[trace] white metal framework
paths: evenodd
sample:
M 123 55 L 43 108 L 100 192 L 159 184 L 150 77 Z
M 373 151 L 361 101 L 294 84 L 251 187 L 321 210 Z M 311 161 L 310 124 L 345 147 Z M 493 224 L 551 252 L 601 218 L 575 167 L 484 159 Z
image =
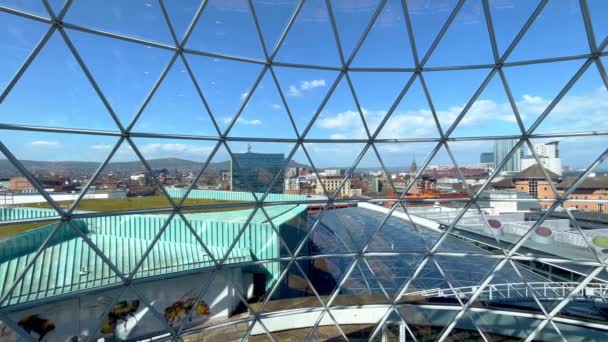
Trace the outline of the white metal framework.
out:
M 412 1 L 402 0 L 401 4 L 415 64 L 415 68 L 353 68 L 352 63 L 387 2 L 380 0 L 351 54 L 344 54 L 334 16 L 332 0 L 326 0 L 325 5 L 328 12 L 341 65 L 337 67 L 289 63 L 275 59 L 306 1 L 300 0 L 274 47 L 267 47 L 256 12 L 255 0 L 247 1 L 265 59 L 226 55 L 191 49 L 185 46 L 208 4 L 207 0 L 201 1 L 183 37 L 178 37 L 162 0 L 158 2 L 174 43 L 167 44 L 95 29 L 64 21 L 73 1 L 66 0 L 60 11 L 55 11 L 48 0 L 41 0 L 49 15 L 44 16 L 1 5 L 0 11 L 49 25 L 47 31 L 0 94 L 0 106 L 52 36 L 59 36 L 70 51 L 116 125 L 115 130 L 98 130 L 32 126 L 0 122 L 0 131 L 28 131 L 117 137 L 118 141 L 77 199 L 67 210 L 55 202 L 36 179 L 8 148 L 0 135 L 0 150 L 57 212 L 55 219 L 66 222 L 123 281 L 121 293 L 128 289 L 134 292 L 159 320 L 166 323 L 163 332 L 179 340 L 186 320 L 176 328 L 169 325 L 134 285 L 133 277 L 172 219 L 179 218 L 187 223 L 192 233 L 197 234 L 183 214 L 184 209 L 228 208 L 232 205 L 184 206 L 191 185 L 184 197 L 178 200 L 171 198 L 165 188 L 158 182 L 171 207 L 155 209 L 97 213 L 76 213 L 75 209 L 93 183 L 121 146 L 129 146 L 152 175 L 152 169 L 133 139 L 140 137 L 209 141 L 216 143 L 192 185 L 201 177 L 217 151 L 222 147 L 232 154 L 227 142 L 273 142 L 294 145 L 283 165 L 283 170 L 299 148 L 304 152 L 311 166 L 315 167 L 304 143 L 362 143 L 364 147 L 336 190 L 328 196 L 328 200 L 310 200 L 283 202 L 267 202 L 270 187 L 261 197 L 254 194 L 255 202 L 240 205 L 254 208 L 239 234 L 225 255 L 214 257 L 202 240 L 197 240 L 213 259 L 214 267 L 211 279 L 201 287 L 197 300 L 201 299 L 214 277 L 221 275 L 231 265 L 225 265 L 226 259 L 256 212 L 260 211 L 268 218 L 265 207 L 287 203 L 322 204 L 324 209 L 296 249 L 288 250 L 289 256 L 254 263 L 279 261 L 288 263 L 271 294 L 275 291 L 291 266 L 299 268 L 298 260 L 310 258 L 301 254 L 303 247 L 332 205 L 340 203 L 393 201 L 394 205 L 369 238 L 361 243 L 361 249 L 340 255 L 353 257 L 354 261 L 345 272 L 331 295 L 325 299 L 314 293 L 323 307 L 308 310 L 322 312 L 306 339 L 312 339 L 323 317 L 327 315 L 335 322 L 330 308 L 339 294 L 339 289 L 356 269 L 363 268 L 374 274 L 367 258 L 375 256 L 400 256 L 401 252 L 369 252 L 369 244 L 397 209 L 408 214 L 409 203 L 405 196 L 439 151 L 444 148 L 457 168 L 458 165 L 449 144 L 460 141 L 518 139 L 509 156 L 519 152 L 520 147 L 528 145 L 538 164 L 542 165 L 531 144 L 531 139 L 544 138 L 606 136 L 608 142 L 608 131 L 591 131 L 572 133 L 536 133 L 538 127 L 585 72 L 590 68 L 596 68 L 604 84 L 608 88 L 608 75 L 600 57 L 608 56 L 608 37 L 597 37 L 594 33 L 586 0 L 579 1 L 589 44 L 589 53 L 534 60 L 512 62 L 507 59 L 550 1 L 541 0 L 503 54 L 498 49 L 488 0 L 481 0 L 494 59 L 494 64 L 428 67 L 427 63 L 462 8 L 467 0 L 458 1 L 427 51 L 418 54 L 408 7 Z M 69 30 L 102 36 L 144 46 L 171 51 L 173 55 L 129 124 L 122 124 L 70 37 Z M 518 251 L 549 215 L 565 203 L 575 201 L 568 197 L 594 170 L 608 158 L 608 143 L 603 152 L 588 166 L 572 186 L 561 195 L 549 181 L 555 197 L 543 201 L 551 203 L 550 207 L 519 240 L 500 254 L 481 254 L 476 257 L 498 260 L 494 269 L 478 286 L 466 288 L 466 296 L 456 296 L 460 305 L 444 308 L 457 312 L 451 322 L 444 327 L 438 339 L 447 339 L 455 327 L 468 313 L 486 310 L 472 305 L 477 299 L 493 293 L 497 285 L 488 286 L 501 268 L 513 266 L 515 261 L 532 261 L 577 264 L 593 268 L 581 282 L 559 286 L 560 302 L 549 311 L 539 304 L 543 314 L 529 314 L 540 322 L 526 340 L 532 341 L 548 324 L 561 335 L 555 322 L 576 322 L 583 326 L 599 326 L 582 320 L 555 317 L 565 306 L 593 283 L 597 274 L 606 268 L 606 260 L 597 255 L 595 260 L 577 261 L 519 254 Z M 180 59 L 210 116 L 216 136 L 204 136 L 138 132 L 134 127 L 172 67 Z M 377 143 L 413 143 L 418 142 L 434 143 L 435 147 L 419 167 L 415 176 L 398 198 L 354 199 L 339 198 L 340 190 L 367 152 L 371 151 L 379 160 L 385 173 L 389 174 L 377 149 Z M 71 220 L 88 217 L 125 215 L 133 213 L 168 213 L 168 219 L 131 274 L 123 274 Z M 204 94 L 189 64 L 191 54 L 261 65 L 262 69 L 251 89 L 246 93 L 226 129 L 222 131 L 206 99 L 211 95 Z M 504 72 L 509 67 L 558 62 L 581 59 L 582 66 L 530 127 L 525 127 Z M 236 137 L 229 134 L 263 78 L 266 74 L 271 75 L 298 138 L 292 139 Z M 454 137 L 453 133 L 491 80 L 499 79 L 507 95 L 521 133 L 517 135 Z M 332 70 L 339 73 L 306 127 L 299 131 L 274 70 L 277 66 L 290 68 Z M 451 125 L 445 130 L 441 127 L 433 102 L 441 94 L 431 94 L 425 83 L 427 73 L 472 69 L 487 70 L 487 76 Z M 368 126 L 350 75 L 359 72 L 411 72 L 411 76 L 376 129 L 372 131 Z M 342 79 L 346 80 L 365 128 L 366 139 L 314 139 L 308 137 L 316 121 Z M 397 303 L 427 264 L 434 265 L 444 274 L 435 258 L 440 256 L 467 257 L 471 254 L 440 251 L 443 242 L 454 233 L 457 224 L 470 209 L 481 213 L 477 201 L 498 173 L 494 173 L 476 191 L 469 191 L 469 198 L 449 201 L 463 201 L 463 207 L 433 246 L 428 248 L 416 270 L 400 288 L 397 296 L 390 295 L 383 290 L 390 304 L 383 317 L 379 317 L 370 340 L 381 334 L 387 321 L 394 322 L 395 314 L 415 340 L 416 338 L 399 309 L 403 304 Z M 435 122 L 439 137 L 396 139 L 382 139 L 379 134 L 415 82 L 420 82 Z M 260 325 L 269 339 L 276 340 L 263 324 L 266 313 L 262 312 L 272 295 L 269 295 L 257 312 L 250 307 L 251 316 L 228 324 L 252 322 L 241 340 L 247 340 L 254 326 Z M 13 289 L 43 253 L 59 225 L 13 283 Z M 0 312 L 0 319 L 27 340 L 34 339 L 11 319 L 2 308 Z M 537 302 L 538 284 L 528 284 L 522 279 L 516 290 L 528 292 Z M 50 218 L 0 222 L 0 227 L 16 223 L 35 223 Z M 463 290 L 450 286 L 447 292 L 460 294 Z M 574 217 L 564 205 L 565 212 L 576 225 Z M 335 324 L 342 336 L 348 339 L 340 325 Z M 481 328 L 477 327 L 480 337 L 487 339 Z M 507 161 L 508 157 L 495 169 L 500 170 Z M 551 179 L 543 166 L 544 178 Z M 499 291 L 510 291 L 512 284 Z M 205 327 L 200 331 L 211 330 L 216 327 Z M 0 304 L 8 300 L 5 294 Z M 276 174 L 273 183 L 280 177 Z

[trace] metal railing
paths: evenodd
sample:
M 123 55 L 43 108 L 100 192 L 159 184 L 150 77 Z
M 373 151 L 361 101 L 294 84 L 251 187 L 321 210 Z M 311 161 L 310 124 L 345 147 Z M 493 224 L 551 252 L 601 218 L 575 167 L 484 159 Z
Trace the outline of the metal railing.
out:
M 541 299 L 562 299 L 567 297 L 581 283 L 575 282 L 531 282 L 529 283 L 519 283 L 489 284 L 481 291 L 478 299 L 485 300 L 489 300 L 532 297 L 532 290 L 537 298 Z M 409 292 L 404 295 L 408 296 L 439 297 L 452 297 L 467 298 L 479 290 L 479 286 L 465 286 L 467 287 L 429 289 L 413 292 Z M 574 294 L 574 298 L 592 298 L 602 300 L 608 300 L 608 283 L 590 283 L 586 286 Z

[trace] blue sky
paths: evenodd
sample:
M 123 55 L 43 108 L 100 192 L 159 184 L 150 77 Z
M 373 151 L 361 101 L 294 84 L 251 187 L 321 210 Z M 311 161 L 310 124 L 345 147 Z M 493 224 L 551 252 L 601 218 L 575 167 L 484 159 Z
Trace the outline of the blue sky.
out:
M 0 107 L 0 123 L 117 131 L 116 126 L 61 37 L 55 33 Z M 250 99 L 229 134 L 234 137 L 296 138 L 271 72 L 265 73 L 253 94 L 251 89 L 263 65 L 189 54 L 187 60 L 220 129 L 224 131 L 245 99 Z M 65 29 L 123 125 L 128 125 L 172 56 L 171 51 Z M 137 122 L 132 131 L 207 136 L 218 135 L 182 60 L 178 58 Z M 189 49 L 261 60 L 265 58 L 246 0 L 210 1 L 186 45 Z M 65 17 L 66 22 L 165 44 L 174 45 L 157 1 L 115 1 L 75 1 Z M 589 53 L 589 49 L 578 0 L 551 1 L 507 61 L 519 61 Z M 608 93 L 595 66 L 591 66 L 536 132 L 542 133 L 607 130 Z M 340 61 L 324 0 L 307 1 L 274 61 L 339 67 Z M 0 139 L 21 159 L 102 161 L 118 138 L 110 137 L 48 133 L 31 133 L 3 130 Z M 428 61 L 428 67 L 494 63 L 481 0 L 468 0 Z M 585 60 L 569 61 L 504 68 L 504 72 L 526 127 L 530 126 Z M 415 67 L 400 1 L 389 0 L 354 59 L 351 67 Z M 338 76 L 336 71 L 276 66 L 274 71 L 298 129 L 301 133 Z M 508 135 L 520 133 L 499 76 L 493 78 L 454 132 L 452 136 Z M 446 131 L 491 70 L 476 70 L 424 72 L 424 77 L 442 128 Z M 359 72 L 348 74 L 368 126 L 372 134 L 410 77 L 410 72 Z M 349 80 L 343 77 L 309 133 L 308 138 L 363 139 L 367 136 L 349 86 Z M 11 77 L 46 31 L 47 25 L 0 12 L 0 47 L 3 57 L 0 66 L 0 91 L 4 90 Z M 419 79 L 415 81 L 378 136 L 390 139 L 439 137 Z M 457 1 L 408 0 L 418 57 L 423 57 Z M 348 59 L 379 1 L 372 0 L 348 1 L 332 1 L 342 50 Z M 539 1 L 492 0 L 490 8 L 499 52 L 504 52 Z M 135 141 L 147 158 L 170 157 L 204 160 L 213 147 L 212 141 L 141 139 Z M 271 52 L 297 3 L 296 1 L 253 1 L 266 46 Z M 330 143 L 306 145 L 316 166 L 349 166 L 363 145 Z M 584 168 L 607 146 L 598 139 L 592 147 L 578 139 L 562 139 L 563 164 Z M 389 166 L 408 166 L 414 153 L 420 162 L 433 146 L 420 144 L 381 144 L 378 149 Z M 177 37 L 182 37 L 201 0 L 165 1 Z M 454 152 L 462 165 L 478 163 L 479 152 L 491 150 L 492 141 L 453 144 Z M 598 16 L 608 11 L 607 1 L 589 1 L 593 27 L 598 44 L 608 35 L 608 21 Z M 0 0 L 1 5 L 48 17 L 43 7 L 37 1 Z M 254 151 L 290 153 L 291 144 L 252 143 Z M 122 148 L 115 158 L 124 161 L 134 158 L 132 151 Z M 361 166 L 378 167 L 378 161 L 366 155 Z M 230 143 L 232 151 L 241 152 L 247 148 L 245 143 Z M 299 150 L 294 159 L 304 163 L 305 157 Z M 215 160 L 228 158 L 223 149 Z M 51 1 L 57 11 L 62 1 Z M 435 163 L 447 163 L 442 156 Z

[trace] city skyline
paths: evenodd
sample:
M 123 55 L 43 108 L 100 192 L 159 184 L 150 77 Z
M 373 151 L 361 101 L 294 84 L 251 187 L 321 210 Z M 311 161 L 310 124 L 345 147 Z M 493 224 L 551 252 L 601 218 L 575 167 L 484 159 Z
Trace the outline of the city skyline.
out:
M 160 86 L 142 111 L 131 131 L 218 137 L 218 133 L 189 76 L 189 68 L 208 103 L 216 124 L 222 133 L 230 125 L 241 104 L 247 103 L 227 137 L 273 137 L 297 140 L 285 107 L 286 103 L 301 134 L 340 74 L 335 70 L 307 69 L 279 66 L 273 67 L 281 94 L 270 72 L 262 73 L 262 64 L 239 62 L 224 58 L 188 55 L 188 69 L 180 58 L 172 64 Z M 55 34 L 4 100 L 0 109 L 0 123 L 119 131 L 117 126 L 61 38 Z M 171 58 L 169 51 L 66 29 L 67 33 L 79 51 L 122 125 L 127 127 Z M 412 75 L 411 71 L 389 72 L 351 71 L 350 79 L 362 112 L 358 109 L 346 78 L 341 78 L 331 96 L 313 123 L 306 139 L 368 139 L 361 116 L 372 134 Z M 585 32 L 579 7 L 567 2 L 550 2 L 529 33 L 514 49 L 507 62 L 533 59 L 587 51 Z M 236 2 L 228 6 L 210 3 L 187 48 L 262 60 L 263 52 L 250 20 L 248 7 Z M 582 65 L 580 59 L 529 66 L 505 66 L 504 72 L 525 128 L 530 126 Z M 587 69 L 537 129 L 536 133 L 553 132 L 596 131 L 608 128 L 600 113 L 608 109 L 608 94 L 596 67 Z M 290 63 L 306 62 L 331 67 L 339 66 L 338 53 L 324 5 L 312 2 L 304 4 L 300 16 L 276 57 L 278 61 Z M 458 65 L 460 61 L 493 64 L 482 7 L 467 1 L 427 62 L 429 67 Z M 352 67 L 386 67 L 413 68 L 413 57 L 402 13 L 396 10 L 396 3 L 389 1 L 353 60 Z M 453 131 L 451 137 L 477 137 L 481 131 L 491 137 L 521 134 L 499 76 L 494 75 Z M 19 158 L 39 160 L 54 154 L 49 149 L 63 148 L 70 157 L 83 160 L 102 160 L 117 141 L 117 137 L 85 135 L 71 136 L 49 133 L 26 134 L 4 129 L 5 140 L 15 143 L 11 148 Z M 481 69 L 423 73 L 440 127 L 446 132 L 491 70 Z M 377 139 L 419 139 L 438 138 L 439 134 L 419 78 L 416 78 L 378 134 Z M 172 39 L 165 27 L 150 24 L 161 14 L 158 4 L 150 2 L 144 8 L 129 4 L 123 11 L 141 11 L 141 18 L 127 23 L 120 18 L 108 19 L 107 7 L 75 5 L 64 20 L 76 22 L 99 7 L 99 21 L 92 24 L 112 32 L 125 32 L 162 44 L 170 44 Z M 0 68 L 0 93 L 27 53 L 44 33 L 43 25 L 0 12 L 7 28 L 20 24 L 19 33 L 12 31 L 0 42 L 12 62 Z M 340 2 L 334 9 L 343 52 L 347 57 L 375 8 L 372 4 L 355 7 Z M 423 55 L 449 13 L 450 4 L 442 7 L 422 8 L 412 4 L 411 17 L 418 55 Z M 494 17 L 499 52 L 503 52 L 523 23 L 508 19 L 527 16 L 536 7 L 533 2 L 504 6 L 490 1 L 490 9 Z M 266 46 L 271 50 L 296 3 L 285 2 L 276 7 L 256 2 Z M 187 139 L 146 143 L 140 145 L 151 154 L 164 151 L 182 157 L 211 151 L 214 146 Z M 191 12 L 167 6 L 178 36 L 185 31 Z M 600 153 L 583 155 L 572 152 L 569 163 L 578 168 L 586 167 Z M 398 40 L 405 43 L 391 48 L 394 53 L 383 56 L 382 66 L 373 64 L 375 54 L 389 42 Z M 332 152 L 331 161 L 348 166 L 355 151 L 350 149 L 341 153 Z M 395 144 L 385 149 L 393 151 L 392 158 L 415 149 L 407 144 Z M 317 38 L 315 47 L 301 46 L 308 36 Z M 26 9 L 44 16 L 46 10 L 28 4 Z M 286 148 L 278 145 L 263 152 L 285 153 Z M 593 2 L 594 10 L 608 9 L 608 4 Z M 329 165 L 330 159 L 321 155 L 317 163 Z M 608 31 L 596 21 L 599 36 Z M 572 122 L 571 117 L 585 115 L 588 119 Z M 455 49 L 465 52 L 457 56 L 446 53 Z M 260 82 L 250 95 L 252 87 L 260 74 Z M 340 21 L 347 13 L 352 22 Z M 242 25 L 229 24 L 238 17 Z M 579 150 L 582 144 L 563 149 Z M 69 87 L 70 93 L 57 92 Z M 461 163 L 471 164 L 472 158 Z

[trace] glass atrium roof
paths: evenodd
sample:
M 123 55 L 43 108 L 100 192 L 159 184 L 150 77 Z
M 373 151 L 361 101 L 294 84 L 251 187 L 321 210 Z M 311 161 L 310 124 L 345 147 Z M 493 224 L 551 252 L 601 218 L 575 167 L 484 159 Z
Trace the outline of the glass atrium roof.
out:
M 262 340 L 535 341 L 603 341 L 608 332 L 608 2 L 603 0 L 110 0 L 0 0 L 0 341 Z

